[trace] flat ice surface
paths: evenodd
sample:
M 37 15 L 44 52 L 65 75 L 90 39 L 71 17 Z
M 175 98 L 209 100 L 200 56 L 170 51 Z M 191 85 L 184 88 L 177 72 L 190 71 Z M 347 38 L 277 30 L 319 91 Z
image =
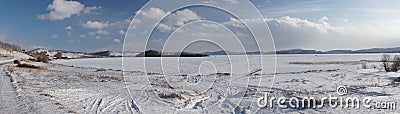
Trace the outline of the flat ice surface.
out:
M 179 59 L 174 57 L 154 58 L 149 57 L 147 58 L 136 57 L 114 58 L 75 59 L 71 60 L 62 60 L 54 61 L 54 63 L 58 63 L 63 64 L 77 66 L 101 68 L 109 69 L 122 70 L 123 67 L 125 71 L 139 71 L 156 72 L 160 73 L 163 72 L 162 69 L 164 66 L 164 72 L 171 73 L 175 73 L 180 70 L 183 74 L 190 73 L 194 73 L 198 71 L 198 68 L 202 62 L 209 61 L 215 65 L 215 67 L 220 69 L 219 73 L 220 72 L 247 73 L 250 69 L 250 71 L 260 68 L 261 63 L 260 62 L 261 59 L 259 55 L 250 55 L 248 56 L 234 55 L 230 57 L 225 56 L 217 56 L 194 58 L 181 58 Z M 335 68 L 345 68 L 356 69 L 362 66 L 358 64 L 315 64 L 311 65 L 297 64 L 289 64 L 289 62 L 351 62 L 363 60 L 380 60 L 382 55 L 382 54 L 310 54 L 286 54 L 282 55 L 276 55 L 276 73 L 295 72 L 311 70 L 315 69 L 318 70 L 323 70 Z M 275 66 L 273 59 L 273 55 L 264 55 L 263 60 L 264 70 L 268 70 L 270 74 L 274 71 L 269 71 L 271 69 Z M 235 70 L 231 71 L 231 67 L 234 67 Z M 179 64 L 179 70 L 173 68 L 177 68 Z M 243 69 L 245 68 L 251 68 L 249 69 Z M 121 64 L 124 63 L 124 66 Z

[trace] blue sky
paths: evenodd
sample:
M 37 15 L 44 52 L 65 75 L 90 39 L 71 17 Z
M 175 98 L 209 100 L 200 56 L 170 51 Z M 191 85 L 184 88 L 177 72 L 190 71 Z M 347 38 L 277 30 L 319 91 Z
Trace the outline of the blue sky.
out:
M 377 47 L 400 47 L 400 33 L 396 31 L 400 26 L 400 7 L 398 7 L 400 1 L 392 0 L 387 0 L 383 1 L 377 0 L 251 0 L 251 2 L 260 12 L 268 24 L 274 38 L 277 49 L 289 49 L 296 48 L 325 50 L 336 49 L 357 49 Z M 91 52 L 103 50 L 109 50 L 120 51 L 124 40 L 124 36 L 131 20 L 135 15 L 140 16 L 137 12 L 146 4 L 147 0 L 81 0 L 75 1 L 55 0 L 23 1 L 25 2 L 8 0 L 0 2 L 0 39 L 4 41 L 21 45 L 26 49 L 31 49 L 41 47 L 49 49 L 62 49 L 67 50 Z M 175 31 L 181 24 L 172 24 L 180 20 L 185 19 L 182 24 L 188 23 L 193 20 L 208 19 L 229 27 L 228 23 L 233 22 L 230 15 L 219 12 L 214 9 L 198 7 L 190 7 L 181 9 L 171 14 L 173 15 L 182 10 L 182 15 L 170 16 L 165 19 L 165 26 L 157 28 L 154 34 L 154 42 L 160 41 L 158 39 L 169 35 L 170 30 Z M 142 9 L 142 16 L 150 16 L 155 14 L 166 15 L 166 10 L 163 8 L 152 6 L 153 10 L 147 9 Z M 243 2 L 239 0 L 224 0 L 232 4 Z M 196 25 L 188 26 L 200 33 L 203 32 L 201 28 L 195 29 Z M 213 4 L 214 0 L 205 0 L 201 2 Z M 131 44 L 143 44 L 143 42 L 136 42 L 132 41 Z M 225 32 L 216 28 L 215 29 L 218 33 Z M 166 6 L 173 5 L 166 3 L 162 3 Z M 183 36 L 175 33 L 176 37 Z M 140 32 L 140 27 L 135 29 Z M 213 32 L 206 32 L 212 35 Z M 171 21 L 167 20 L 171 17 Z M 159 44 L 154 43 L 155 46 Z
M 43 47 L 53 49 L 64 49 L 78 51 L 90 51 L 106 47 L 106 46 L 115 45 L 120 42 L 114 42 L 114 39 L 123 40 L 124 36 L 118 33 L 119 30 L 125 30 L 129 24 L 124 24 L 120 26 L 108 29 L 107 28 L 108 34 L 98 34 L 90 36 L 88 33 L 97 31 L 90 28 L 86 28 L 82 26 L 85 22 L 90 21 L 108 22 L 109 23 L 121 22 L 132 17 L 135 13 L 146 1 L 136 0 L 132 1 L 126 0 L 115 0 L 111 1 L 107 0 L 85 1 L 77 1 L 86 7 L 97 7 L 98 9 L 85 13 L 81 10 L 79 14 L 72 14 L 71 17 L 57 20 L 43 19 L 39 19 L 37 15 L 46 14 L 50 12 L 47 8 L 49 4 L 52 4 L 53 0 L 29 1 L 24 1 L 24 4 L 19 1 L 14 1 L 10 0 L 8 1 L 1 1 L 0 6 L 0 12 L 2 18 L 0 18 L 0 34 L 4 34 L 7 36 L 2 40 L 9 42 L 23 45 L 26 49 L 38 47 Z M 66 30 L 67 26 L 71 26 L 72 30 Z M 97 35 L 100 38 L 96 39 Z

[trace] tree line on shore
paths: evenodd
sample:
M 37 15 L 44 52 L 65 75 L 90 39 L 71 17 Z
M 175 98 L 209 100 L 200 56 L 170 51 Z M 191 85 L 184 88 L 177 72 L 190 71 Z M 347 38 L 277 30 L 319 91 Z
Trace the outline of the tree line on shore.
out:
M 1 48 L 7 51 L 16 51 L 20 52 L 21 50 L 21 46 L 13 44 L 6 43 L 2 42 L 0 42 L 0 48 Z

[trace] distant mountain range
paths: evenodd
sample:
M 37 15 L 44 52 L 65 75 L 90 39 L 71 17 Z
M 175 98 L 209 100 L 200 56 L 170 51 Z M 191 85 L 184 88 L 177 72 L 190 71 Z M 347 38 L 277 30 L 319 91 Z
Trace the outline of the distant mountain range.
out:
M 26 52 L 28 54 L 39 53 L 44 52 L 49 58 L 54 59 L 58 58 L 67 59 L 87 58 L 96 58 L 113 57 L 123 57 L 121 56 L 128 57 L 132 57 L 137 55 L 139 53 L 129 52 L 121 53 L 110 51 L 102 51 L 91 53 L 79 52 L 60 50 L 47 50 L 43 48 L 39 48 Z
M 197 53 L 182 52 L 180 53 L 171 53 L 159 51 L 153 50 L 149 50 L 144 52 L 143 52 L 136 55 L 135 57 L 204 57 L 208 56 L 207 54 Z
M 92 53 L 77 52 L 60 50 L 46 50 L 42 48 L 39 48 L 25 53 L 33 53 L 46 52 L 47 55 L 52 58 L 57 58 L 56 56 L 60 56 L 59 58 L 66 58 L 70 59 L 79 58 L 90 58 L 113 57 L 122 57 L 123 54 L 125 58 L 126 57 L 135 57 L 133 56 L 140 57 L 158 57 L 162 55 L 164 57 L 175 57 L 179 56 L 184 57 L 202 57 L 212 55 L 242 55 L 246 54 L 248 55 L 271 54 L 275 54 L 273 53 L 280 54 L 347 54 L 370 53 L 400 53 L 400 47 L 397 47 L 393 48 L 376 48 L 356 50 L 331 50 L 327 51 L 311 50 L 297 49 L 281 50 L 274 52 L 262 52 L 258 51 L 252 52 L 243 52 L 221 51 L 210 52 L 196 53 L 185 52 L 181 53 L 173 53 L 171 52 L 167 53 L 163 53 L 160 51 L 151 50 L 145 51 L 148 53 L 140 52 L 127 52 L 121 53 L 109 51 L 103 51 Z
M 367 53 L 400 53 L 400 47 L 396 47 L 394 48 L 373 48 L 369 49 L 353 50 L 331 50 L 327 51 L 311 50 L 298 49 L 280 50 L 275 52 L 277 54 L 348 54 Z M 241 55 L 246 54 L 250 55 L 265 54 L 273 54 L 274 52 L 258 52 L 260 51 L 252 52 L 245 52 L 247 53 L 241 52 L 221 51 L 218 51 L 214 52 L 204 52 L 204 54 L 211 55 L 227 55 L 225 54 L 234 55 Z

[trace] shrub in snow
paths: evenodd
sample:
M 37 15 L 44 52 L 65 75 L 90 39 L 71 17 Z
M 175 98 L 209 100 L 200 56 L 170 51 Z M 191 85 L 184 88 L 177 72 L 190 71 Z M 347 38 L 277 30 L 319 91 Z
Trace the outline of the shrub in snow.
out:
M 400 56 L 398 55 L 395 56 L 394 55 L 393 60 L 390 55 L 385 54 L 382 56 L 382 60 L 381 61 L 384 68 L 386 72 L 397 72 L 400 68 Z
M 20 64 L 20 61 L 18 60 L 14 60 L 13 63 L 16 64 Z
M 47 56 L 47 52 L 39 52 L 35 53 L 31 53 L 30 55 L 35 58 L 35 61 L 38 62 L 42 62 L 47 63 L 49 61 L 49 57 Z
M 12 67 L 11 65 L 7 67 L 7 71 L 8 71 L 12 73 L 13 73 L 15 69 L 13 65 Z
M 392 71 L 398 71 L 400 67 L 400 56 L 399 55 L 395 55 L 397 56 L 394 56 L 393 60 L 393 64 L 391 65 Z

